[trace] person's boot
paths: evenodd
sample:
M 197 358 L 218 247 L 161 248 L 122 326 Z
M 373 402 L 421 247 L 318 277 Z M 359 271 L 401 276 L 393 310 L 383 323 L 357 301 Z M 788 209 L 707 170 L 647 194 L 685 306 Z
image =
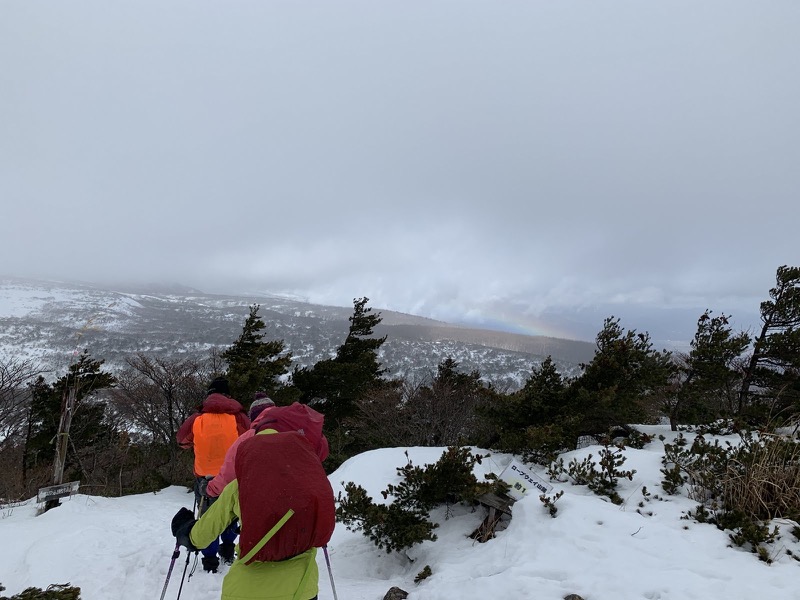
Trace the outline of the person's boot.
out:
M 202 562 L 203 570 L 212 573 L 216 573 L 219 566 L 219 558 L 215 555 L 211 556 L 202 556 Z
M 219 548 L 219 554 L 221 558 L 224 563 L 229 565 L 233 563 L 235 559 L 235 544 L 232 542 L 222 542 Z

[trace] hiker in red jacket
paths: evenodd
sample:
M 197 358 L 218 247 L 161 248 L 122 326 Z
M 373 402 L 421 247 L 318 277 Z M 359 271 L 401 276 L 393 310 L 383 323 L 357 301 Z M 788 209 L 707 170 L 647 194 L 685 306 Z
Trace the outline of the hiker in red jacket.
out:
M 180 447 L 185 449 L 194 448 L 195 496 L 202 515 L 214 500 L 206 494 L 205 489 L 211 479 L 218 474 L 227 451 L 240 435 L 249 429 L 250 421 L 242 406 L 229 395 L 228 380 L 222 377 L 217 377 L 210 384 L 207 397 L 202 403 L 198 412 L 190 416 L 181 426 L 177 434 L 177 440 Z M 216 539 L 207 547 L 202 550 L 203 556 L 202 563 L 205 571 L 215 572 L 219 566 L 219 558 L 217 552 L 228 563 L 233 561 L 235 553 L 234 541 L 237 534 L 235 521 L 221 534 L 222 544 Z
M 235 465 L 238 447 L 245 441 L 251 438 L 261 431 L 268 429 L 278 432 L 296 431 L 301 433 L 309 443 L 321 462 L 325 460 L 329 453 L 329 444 L 322 431 L 324 418 L 322 414 L 303 404 L 296 402 L 287 407 L 277 407 L 265 394 L 263 398 L 256 398 L 251 405 L 250 414 L 252 421 L 250 429 L 241 435 L 229 448 L 219 472 L 207 485 L 206 492 L 210 497 L 216 497 L 220 495 L 227 484 L 236 478 Z

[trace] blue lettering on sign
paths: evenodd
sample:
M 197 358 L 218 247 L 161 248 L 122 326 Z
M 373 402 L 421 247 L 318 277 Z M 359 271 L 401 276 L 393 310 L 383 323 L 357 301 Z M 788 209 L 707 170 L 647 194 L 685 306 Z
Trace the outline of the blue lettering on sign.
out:
M 548 491 L 547 487 L 532 478 L 529 474 L 522 471 L 516 467 L 513 463 L 511 466 L 511 470 L 517 473 L 527 482 L 537 489 L 542 492 L 546 492 Z M 525 488 L 518 483 L 513 487 L 519 490 L 521 489 L 524 494 Z

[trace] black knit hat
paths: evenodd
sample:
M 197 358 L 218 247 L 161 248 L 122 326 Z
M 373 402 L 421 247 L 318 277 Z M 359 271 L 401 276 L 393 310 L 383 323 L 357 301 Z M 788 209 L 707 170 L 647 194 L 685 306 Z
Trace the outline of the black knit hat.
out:
M 209 395 L 213 393 L 218 393 L 226 395 L 229 395 L 229 387 L 228 380 L 224 377 L 215 377 L 209 385 L 207 392 Z

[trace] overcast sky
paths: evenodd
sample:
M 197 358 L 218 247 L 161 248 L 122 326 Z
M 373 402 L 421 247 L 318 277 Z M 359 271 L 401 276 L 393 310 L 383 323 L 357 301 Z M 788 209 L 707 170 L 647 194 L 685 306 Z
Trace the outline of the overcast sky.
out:
M 4 224 L 0 251 L 0 275 L 110 281 L 179 282 L 209 292 L 259 291 L 297 295 L 316 303 L 347 306 L 362 295 L 374 306 L 455 321 L 483 322 L 532 333 L 592 339 L 611 309 L 630 328 L 657 330 L 680 314 L 680 337 L 690 336 L 704 307 L 742 318 L 757 313 L 781 264 L 800 264 L 800 2 L 717 0 L 665 2 L 575 1 L 188 1 L 139 0 L 135 2 L 4 0 L 0 5 L 0 191 Z

